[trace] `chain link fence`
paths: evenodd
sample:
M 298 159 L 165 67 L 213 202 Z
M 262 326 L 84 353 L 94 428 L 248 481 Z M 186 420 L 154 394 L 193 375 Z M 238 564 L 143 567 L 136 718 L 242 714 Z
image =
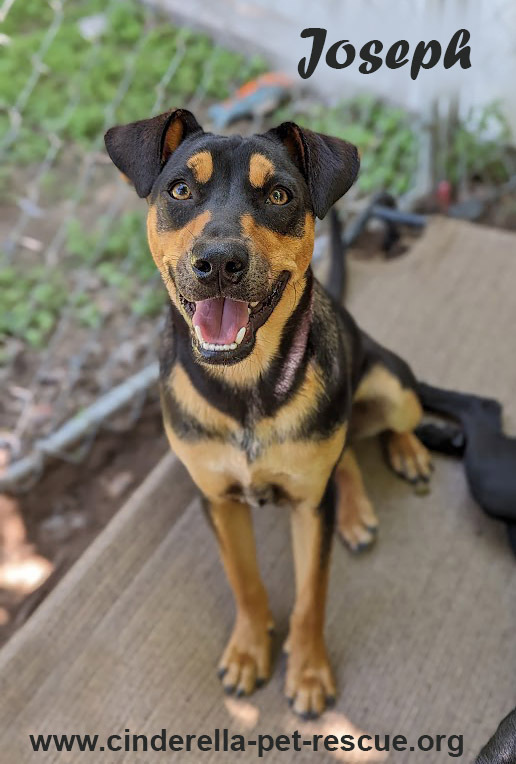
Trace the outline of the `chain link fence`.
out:
M 87 453 L 100 427 L 130 428 L 141 411 L 148 390 L 156 378 L 156 343 L 165 295 L 145 244 L 144 212 L 132 189 L 120 179 L 103 151 L 103 132 L 114 123 L 142 118 L 179 104 L 203 114 L 209 104 L 265 69 L 263 60 L 251 60 L 214 44 L 208 37 L 177 26 L 151 9 L 132 1 L 60 0 L 5 0 L 0 10 L 3 56 L 0 68 L 3 95 L 0 104 L 0 159 L 2 163 L 2 195 L 0 284 L 3 307 L 0 322 L 0 377 L 3 391 L 0 407 L 0 445 L 3 471 L 0 486 L 13 490 L 28 489 L 38 478 L 49 456 L 78 461 Z
M 177 105 L 192 109 L 202 124 L 209 123 L 208 107 L 268 68 L 264 59 L 243 55 L 188 27 L 174 24 L 169 15 L 132 0 L 5 0 L 0 7 L 0 285 L 2 306 L 0 320 L 0 490 L 25 491 L 36 482 L 50 456 L 75 461 L 83 459 L 100 428 L 128 429 L 134 424 L 157 377 L 156 350 L 165 295 L 145 242 L 144 204 L 117 174 L 103 150 L 103 134 L 110 125 L 146 117 Z M 310 94 L 295 92 L 291 105 L 275 110 L 274 122 L 292 118 L 315 129 L 344 136 L 362 148 L 363 168 L 357 195 L 365 195 L 384 187 L 402 196 L 414 190 L 422 164 L 422 145 L 429 137 L 418 120 L 399 107 L 388 106 L 374 96 L 361 96 L 328 106 Z M 263 127 L 262 115 L 231 127 L 238 132 L 255 132 Z M 470 170 L 457 159 L 457 175 L 464 177 Z M 502 160 L 493 154 L 491 165 Z

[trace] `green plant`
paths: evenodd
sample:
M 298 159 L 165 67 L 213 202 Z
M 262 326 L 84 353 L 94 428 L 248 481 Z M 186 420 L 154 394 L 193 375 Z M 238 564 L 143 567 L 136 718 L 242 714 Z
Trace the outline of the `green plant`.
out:
M 470 111 L 466 119 L 458 125 L 452 136 L 451 142 L 444 149 L 444 167 L 446 176 L 453 184 L 465 179 L 478 178 L 487 183 L 501 183 L 506 181 L 515 170 L 514 160 L 509 161 L 508 146 L 513 138 L 510 123 L 502 110 L 499 102 L 493 102 L 480 109 Z
M 401 109 L 387 105 L 369 96 L 359 96 L 330 108 L 317 104 L 306 111 L 297 113 L 284 109 L 278 118 L 291 119 L 313 130 L 337 136 L 345 139 L 358 146 L 361 156 L 361 165 L 358 186 L 365 193 L 384 188 L 398 194 L 408 191 L 414 179 L 417 166 L 417 138 L 407 113 Z
M 0 343 L 5 342 L 9 336 L 25 340 L 34 347 L 41 347 L 55 324 L 67 295 L 67 291 L 62 275 L 58 272 L 39 267 L 24 270 L 15 266 L 0 267 L 0 289 L 2 296 L 2 310 L 0 314 Z
M 165 76 L 165 95 L 163 108 L 185 104 L 200 86 L 212 98 L 222 99 L 234 88 L 265 69 L 264 61 L 257 58 L 248 61 L 238 54 L 214 46 L 210 38 L 205 35 L 176 27 L 135 0 L 76 0 L 64 4 L 64 18 L 43 59 L 43 71 L 23 110 L 20 132 L 10 148 L 9 161 L 13 163 L 30 163 L 41 159 L 50 148 L 48 134 L 56 131 L 67 141 L 78 143 L 88 149 L 98 140 L 107 122 L 128 121 L 146 117 L 154 107 L 157 95 L 156 87 Z M 8 14 L 3 32 L 9 37 L 9 44 L 3 46 L 0 61 L 0 111 L 13 106 L 33 71 L 33 55 L 39 50 L 54 14 L 49 5 L 38 0 L 25 0 L 15 3 Z M 81 19 L 99 13 L 105 16 L 105 30 L 97 41 L 90 42 L 82 36 L 79 25 Z M 111 111 L 127 72 L 129 85 L 113 115 Z M 169 83 L 166 74 L 174 57 L 182 51 L 182 58 Z M 6 115 L 0 115 L 0 135 L 7 131 L 9 124 Z
M 97 230 L 90 234 L 78 219 L 69 220 L 67 236 L 67 250 L 72 259 L 82 261 L 101 279 L 102 284 L 116 290 L 120 303 L 141 316 L 154 315 L 159 312 L 163 304 L 164 291 L 146 288 L 142 296 L 142 288 L 157 272 L 149 250 L 146 238 L 144 215 L 139 212 L 125 212 L 104 232 L 104 221 L 100 220 Z M 89 320 L 90 313 L 86 312 L 81 301 L 75 304 L 77 315 L 81 315 L 84 324 L 84 315 Z

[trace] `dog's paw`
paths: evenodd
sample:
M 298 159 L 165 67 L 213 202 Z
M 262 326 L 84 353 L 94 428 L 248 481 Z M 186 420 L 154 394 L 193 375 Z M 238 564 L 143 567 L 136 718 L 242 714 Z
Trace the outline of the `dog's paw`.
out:
M 433 468 L 432 460 L 429 452 L 414 433 L 398 433 L 390 432 L 387 437 L 386 447 L 388 460 L 391 467 L 396 474 L 413 484 L 419 491 L 426 492 Z
M 360 552 L 371 546 L 376 539 L 378 524 L 378 520 L 371 502 L 365 494 L 352 496 L 348 494 L 339 499 L 337 515 L 337 532 L 342 542 L 353 552 Z
M 224 691 L 228 694 L 235 693 L 238 697 L 251 694 L 257 688 L 263 685 L 269 677 L 271 662 L 271 640 L 273 628 L 272 620 L 263 621 L 258 619 L 252 620 L 245 617 L 238 617 L 233 632 L 224 652 L 218 667 L 218 674 L 222 681 Z
M 296 640 L 289 636 L 287 641 L 288 647 L 288 661 L 285 688 L 285 695 L 294 712 L 304 719 L 315 719 L 327 708 L 335 703 L 336 689 L 332 672 L 323 644 L 317 649 L 309 649 L 305 646 L 296 645 Z

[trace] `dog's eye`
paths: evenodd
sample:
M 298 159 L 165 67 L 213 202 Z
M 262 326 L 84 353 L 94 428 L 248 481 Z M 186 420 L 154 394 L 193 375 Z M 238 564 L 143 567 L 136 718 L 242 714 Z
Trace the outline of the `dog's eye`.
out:
M 181 200 L 186 200 L 191 198 L 192 194 L 190 189 L 188 185 L 183 181 L 179 181 L 172 187 L 169 193 L 174 199 Z
M 269 196 L 266 201 L 267 204 L 282 205 L 286 204 L 291 198 L 288 191 L 280 186 L 276 186 L 271 192 Z

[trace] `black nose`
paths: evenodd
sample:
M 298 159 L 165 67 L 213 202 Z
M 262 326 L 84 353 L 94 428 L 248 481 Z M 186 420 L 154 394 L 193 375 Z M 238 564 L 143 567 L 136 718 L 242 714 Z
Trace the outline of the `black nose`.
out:
M 229 243 L 211 243 L 207 245 L 198 244 L 194 246 L 191 258 L 191 267 L 198 280 L 207 283 L 218 281 L 221 286 L 238 283 L 244 275 L 248 268 L 249 256 L 246 247 L 235 242 Z

